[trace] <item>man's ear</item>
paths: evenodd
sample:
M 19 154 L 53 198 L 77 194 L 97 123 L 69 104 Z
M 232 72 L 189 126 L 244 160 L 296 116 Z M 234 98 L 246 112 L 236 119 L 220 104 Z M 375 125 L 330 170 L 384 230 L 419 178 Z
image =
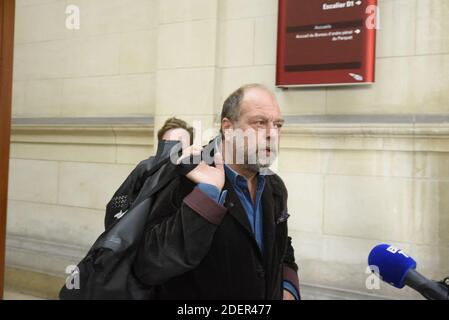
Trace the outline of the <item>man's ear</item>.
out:
M 222 119 L 221 123 L 221 127 L 223 131 L 227 129 L 231 129 L 233 128 L 233 124 L 232 124 L 231 120 L 225 117 L 225 118 Z
M 225 117 L 225 118 L 222 119 L 221 124 L 221 129 L 224 137 L 227 138 L 226 131 L 227 130 L 233 129 L 234 126 L 231 120 Z

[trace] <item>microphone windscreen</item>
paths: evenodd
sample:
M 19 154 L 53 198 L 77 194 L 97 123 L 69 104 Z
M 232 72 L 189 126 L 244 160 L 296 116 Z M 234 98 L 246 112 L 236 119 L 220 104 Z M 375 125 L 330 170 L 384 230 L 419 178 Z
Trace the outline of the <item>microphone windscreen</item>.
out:
M 372 249 L 368 258 L 368 263 L 371 270 L 379 276 L 384 281 L 398 288 L 403 288 L 406 275 L 410 269 L 416 269 L 416 261 L 403 252 L 403 251 L 388 244 L 379 244 Z

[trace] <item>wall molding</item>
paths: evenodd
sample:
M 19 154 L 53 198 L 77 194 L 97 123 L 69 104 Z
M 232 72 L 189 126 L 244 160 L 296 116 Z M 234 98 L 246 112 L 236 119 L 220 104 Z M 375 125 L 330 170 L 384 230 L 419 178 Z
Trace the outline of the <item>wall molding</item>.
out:
M 298 124 L 315 124 L 319 123 L 336 124 L 388 124 L 440 124 L 449 123 L 449 114 L 356 114 L 334 115 L 331 114 L 327 115 L 289 115 L 285 117 L 287 123 Z
M 281 137 L 281 147 L 286 149 L 355 150 L 422 151 L 449 152 L 449 114 L 431 115 L 322 115 L 285 116 L 286 124 L 283 129 Z M 69 144 L 137 145 L 144 146 L 153 145 L 154 139 L 154 117 L 98 118 L 17 118 L 13 120 L 11 142 L 16 143 Z M 219 128 L 216 123 L 215 129 Z
M 95 126 L 100 125 L 154 125 L 154 117 L 150 116 L 141 116 L 137 117 L 135 116 L 133 117 L 15 117 L 11 120 L 13 125 L 42 125 L 46 126 L 59 125 L 80 125 L 84 126 L 93 125 Z
M 20 235 L 8 233 L 6 240 L 6 265 L 12 267 L 50 275 L 62 277 L 65 276 L 65 269 L 68 265 L 77 264 L 87 253 L 89 248 L 76 245 L 50 241 L 28 237 Z
M 307 300 L 392 300 L 392 298 L 384 296 L 370 294 L 358 291 L 324 286 L 301 282 L 301 291 L 302 299 Z
M 336 136 L 381 137 L 397 137 L 420 138 L 443 137 L 449 137 L 449 114 L 380 114 L 376 115 L 315 115 L 289 116 L 285 117 L 286 125 L 284 133 L 289 134 L 297 134 L 323 136 L 327 136 L 331 135 Z
M 154 139 L 154 128 L 152 124 L 138 125 L 134 124 L 118 125 L 97 125 L 99 124 L 85 125 L 80 124 L 78 125 L 13 125 L 11 131 L 11 143 L 18 143 L 56 144 L 78 144 L 125 145 L 139 145 L 144 146 L 153 145 Z
M 284 126 L 281 136 L 281 148 L 286 149 L 334 150 L 352 150 L 389 151 L 418 152 L 449 152 L 449 124 L 432 125 L 424 124 L 407 125 L 405 124 L 385 125 L 387 124 L 377 125 L 371 124 L 367 125 L 353 124 L 304 124 L 300 125 L 297 124 Z
M 380 124 L 348 124 L 325 123 L 303 124 L 287 124 L 283 129 L 283 134 L 290 135 L 321 136 L 325 137 L 332 136 L 339 136 L 346 137 L 350 136 L 355 137 L 388 137 L 395 138 L 400 137 L 412 139 L 421 138 L 449 138 L 449 124 Z

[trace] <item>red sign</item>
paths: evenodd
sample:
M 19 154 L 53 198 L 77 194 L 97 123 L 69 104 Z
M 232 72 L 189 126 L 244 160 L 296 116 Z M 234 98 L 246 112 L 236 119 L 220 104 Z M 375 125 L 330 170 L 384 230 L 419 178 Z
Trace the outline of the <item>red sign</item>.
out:
M 377 0 L 354 0 L 350 1 L 336 0 L 279 0 L 278 40 L 277 55 L 276 85 L 280 87 L 358 84 L 366 84 L 373 83 L 375 79 L 375 49 Z

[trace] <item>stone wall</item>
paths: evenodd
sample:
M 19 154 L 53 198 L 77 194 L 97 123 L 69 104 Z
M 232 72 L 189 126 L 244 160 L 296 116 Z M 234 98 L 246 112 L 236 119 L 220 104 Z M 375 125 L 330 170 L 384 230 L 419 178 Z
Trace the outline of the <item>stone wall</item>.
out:
M 387 242 L 401 247 L 414 256 L 422 273 L 439 280 L 449 275 L 449 205 L 448 201 L 449 153 L 449 34 L 449 2 L 445 0 L 379 0 L 381 25 L 377 39 L 376 83 L 370 86 L 313 88 L 282 90 L 274 87 L 276 50 L 277 0 L 17 0 L 12 145 L 8 218 L 7 283 L 29 291 L 34 278 L 48 297 L 55 297 L 55 288 L 61 285 L 66 265 L 79 260 L 102 230 L 104 207 L 108 199 L 137 162 L 153 152 L 154 132 L 168 116 L 177 116 L 201 124 L 202 131 L 215 128 L 221 105 L 228 94 L 244 83 L 261 82 L 274 90 L 287 123 L 283 132 L 278 170 L 289 188 L 290 229 L 299 263 L 305 298 L 419 298 L 412 290 L 398 290 L 381 283 L 379 291 L 365 288 L 367 254 L 376 243 Z M 81 17 L 81 30 L 67 30 L 64 25 L 67 4 L 79 5 Z M 214 132 L 208 131 L 196 139 L 197 144 L 206 141 Z

